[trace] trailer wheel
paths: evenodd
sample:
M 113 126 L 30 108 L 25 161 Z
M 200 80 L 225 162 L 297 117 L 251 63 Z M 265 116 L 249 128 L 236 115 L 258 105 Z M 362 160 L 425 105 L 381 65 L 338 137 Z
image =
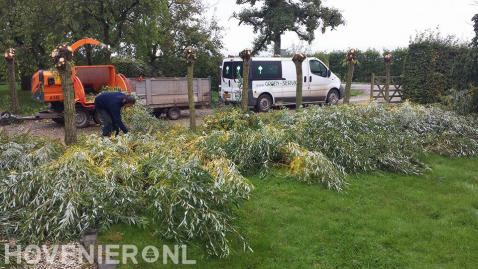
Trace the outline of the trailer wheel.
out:
M 167 112 L 167 117 L 171 120 L 178 120 L 180 118 L 181 114 L 180 109 L 176 107 L 172 107 L 174 108 L 169 108 Z
M 7 119 L 11 117 L 11 113 L 9 112 L 3 112 L 0 114 L 0 118 L 5 119 Z
M 90 116 L 88 112 L 83 109 L 78 109 L 76 112 L 75 122 L 77 128 L 85 128 L 89 126 L 89 124 Z

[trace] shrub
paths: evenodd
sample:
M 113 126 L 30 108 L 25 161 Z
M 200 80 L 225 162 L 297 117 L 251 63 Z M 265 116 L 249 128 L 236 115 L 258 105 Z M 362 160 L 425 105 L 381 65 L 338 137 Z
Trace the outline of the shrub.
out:
M 444 105 L 445 109 L 456 111 L 458 113 L 463 115 L 468 114 L 474 113 L 478 113 L 478 87 L 474 86 L 470 84 L 467 89 L 461 90 L 457 90 L 453 89 L 449 90 L 447 96 L 444 97 L 441 103 Z
M 478 81 L 478 62 L 477 58 L 478 50 L 466 44 L 460 44 L 455 37 L 451 36 L 447 37 L 443 37 L 438 33 L 430 32 L 426 32 L 417 36 L 415 40 L 409 45 L 409 50 L 404 70 L 403 85 L 404 98 L 419 103 L 424 104 L 437 103 L 443 101 L 448 105 L 452 100 L 456 105 L 451 106 L 461 112 L 465 112 L 462 106 L 468 106 L 469 100 L 455 97 L 465 96 L 470 88 L 470 85 L 477 85 Z M 458 92 L 464 92 L 459 96 L 453 95 Z M 466 113 L 476 111 L 476 110 L 472 109 Z M 456 91 L 448 92 L 451 89 L 456 89 Z M 452 96 L 446 97 L 449 93 Z M 474 106 L 477 107 L 475 102 Z

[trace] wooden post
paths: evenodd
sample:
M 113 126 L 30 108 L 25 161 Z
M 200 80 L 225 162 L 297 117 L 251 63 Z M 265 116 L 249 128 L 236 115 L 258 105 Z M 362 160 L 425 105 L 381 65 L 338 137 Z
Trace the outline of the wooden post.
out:
M 19 112 L 19 105 L 17 92 L 16 87 L 15 63 L 15 53 L 16 53 L 15 49 L 11 48 L 5 52 L 5 59 L 7 63 L 8 73 L 8 80 L 10 96 L 10 106 L 11 112 L 15 114 Z
M 242 109 L 244 112 L 248 112 L 249 108 L 249 101 L 248 97 L 249 89 L 249 73 L 251 60 L 252 52 L 250 49 L 246 49 L 239 53 L 239 55 L 243 61 L 243 77 L 242 90 L 241 99 L 242 97 L 241 104 Z
M 389 103 L 391 101 L 390 98 L 390 93 L 389 95 L 391 80 L 391 66 L 392 58 L 393 58 L 391 53 L 387 53 L 384 57 L 385 65 L 386 78 L 385 89 L 385 95 L 384 97 L 385 101 Z
M 348 104 L 350 103 L 351 93 L 351 88 L 355 66 L 357 62 L 357 50 L 353 49 L 351 49 L 347 54 L 346 59 L 348 70 L 346 80 L 345 96 L 344 100 L 344 104 Z
M 375 82 L 375 75 L 373 72 L 371 75 L 371 82 L 370 97 L 370 101 L 373 101 L 374 100 L 374 96 Z
M 188 66 L 187 67 L 187 74 L 188 96 L 189 107 L 190 121 L 190 128 L 192 131 L 196 131 L 196 119 L 195 104 L 194 100 L 193 81 L 194 68 L 194 64 L 197 58 L 196 51 L 195 49 L 191 47 L 187 47 L 185 50 L 185 57 L 187 61 Z
M 73 55 L 71 47 L 70 47 L 65 44 L 59 46 L 53 51 L 51 56 L 59 73 L 63 90 L 64 96 L 64 121 L 65 143 L 66 145 L 70 145 L 76 143 L 77 139 L 76 122 L 75 95 L 73 86 L 71 61 Z
M 303 62 L 306 58 L 305 54 L 299 53 L 298 53 L 293 56 L 292 61 L 294 62 L 296 69 L 296 81 L 297 79 L 296 86 L 296 110 L 298 110 L 302 108 L 302 104 L 303 78 L 303 71 L 302 66 Z

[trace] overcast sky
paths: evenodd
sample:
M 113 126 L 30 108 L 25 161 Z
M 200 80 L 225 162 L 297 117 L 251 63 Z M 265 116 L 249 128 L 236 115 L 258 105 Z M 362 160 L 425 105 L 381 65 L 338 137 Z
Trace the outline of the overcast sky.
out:
M 317 31 L 315 40 L 311 45 L 311 51 L 327 51 L 347 49 L 353 47 L 361 49 L 374 48 L 381 50 L 407 46 L 410 40 L 416 33 L 428 29 L 434 29 L 438 27 L 443 34 L 452 34 L 462 40 L 470 40 L 474 35 L 471 19 L 478 11 L 477 0 L 324 0 L 325 5 L 337 8 L 342 11 L 346 21 L 346 25 L 340 26 L 337 30 L 323 34 Z M 236 54 L 244 48 L 251 47 L 254 36 L 251 27 L 242 25 L 238 27 L 238 21 L 231 17 L 234 11 L 239 11 L 241 8 L 235 4 L 236 0 L 204 0 L 209 7 L 208 12 L 209 16 L 215 15 L 224 29 L 224 54 Z M 296 33 L 287 33 L 282 38 L 282 48 L 289 48 L 299 43 Z

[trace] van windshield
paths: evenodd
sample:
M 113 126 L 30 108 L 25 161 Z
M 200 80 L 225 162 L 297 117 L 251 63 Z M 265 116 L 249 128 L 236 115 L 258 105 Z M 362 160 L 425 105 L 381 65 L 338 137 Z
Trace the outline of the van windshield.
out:
M 236 79 L 243 76 L 243 62 L 237 61 L 235 62 L 224 62 L 223 69 L 223 78 L 230 79 Z

